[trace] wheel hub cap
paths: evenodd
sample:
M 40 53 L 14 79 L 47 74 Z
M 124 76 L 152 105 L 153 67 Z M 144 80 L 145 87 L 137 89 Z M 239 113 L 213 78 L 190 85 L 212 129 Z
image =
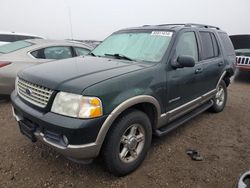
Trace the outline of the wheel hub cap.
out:
M 129 150 L 133 150 L 137 148 L 136 147 L 138 143 L 136 139 L 136 137 L 131 137 L 133 138 L 130 138 L 127 145 Z
M 216 104 L 219 106 L 223 105 L 225 97 L 225 93 L 223 87 L 220 86 L 217 91 L 216 96 Z
M 134 124 L 130 126 L 129 126 L 125 132 L 123 134 L 120 141 L 120 151 L 119 156 L 122 162 L 127 163 L 129 163 L 135 161 L 141 153 L 143 149 L 145 142 L 145 131 L 142 125 L 138 124 Z

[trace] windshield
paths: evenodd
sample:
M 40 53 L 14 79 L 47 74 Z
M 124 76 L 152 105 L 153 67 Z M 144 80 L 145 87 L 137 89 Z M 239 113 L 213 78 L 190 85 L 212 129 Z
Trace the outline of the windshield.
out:
M 97 47 L 92 51 L 92 55 L 101 56 L 110 56 L 111 54 L 116 55 L 113 57 L 126 57 L 127 59 L 147 61 L 154 62 L 159 62 L 162 58 L 167 49 L 171 39 L 173 33 L 165 31 L 151 31 L 149 32 L 141 32 L 121 33 L 113 34 L 105 40 Z
M 2 46 L 0 46 L 0 53 L 9 53 L 23 48 L 28 47 L 34 44 L 31 43 L 26 41 L 15 41 L 17 42 L 13 42 Z
M 250 49 L 239 49 L 235 50 L 236 55 L 239 56 L 250 56 Z

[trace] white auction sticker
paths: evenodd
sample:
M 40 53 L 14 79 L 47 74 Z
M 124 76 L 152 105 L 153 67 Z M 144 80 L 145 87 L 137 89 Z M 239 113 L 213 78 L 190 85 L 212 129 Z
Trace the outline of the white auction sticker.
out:
M 172 32 L 162 31 L 152 31 L 151 35 L 158 36 L 162 36 L 171 37 L 173 33 Z

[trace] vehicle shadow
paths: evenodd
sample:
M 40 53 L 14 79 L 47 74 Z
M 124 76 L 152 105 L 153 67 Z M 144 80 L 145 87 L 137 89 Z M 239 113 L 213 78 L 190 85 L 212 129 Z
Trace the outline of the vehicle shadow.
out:
M 237 70 L 236 72 L 233 80 L 236 82 L 250 83 L 250 71 L 241 71 Z

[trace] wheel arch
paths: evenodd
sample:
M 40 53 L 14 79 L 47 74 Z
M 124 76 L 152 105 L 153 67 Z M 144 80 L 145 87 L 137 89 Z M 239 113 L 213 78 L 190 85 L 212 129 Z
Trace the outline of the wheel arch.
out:
M 133 97 L 123 102 L 114 109 L 107 118 L 103 124 L 99 132 L 96 141 L 96 145 L 97 143 L 100 147 L 102 145 L 109 130 L 113 123 L 124 113 L 126 113 L 127 110 L 132 109 L 138 109 L 142 111 L 148 115 L 153 127 L 152 128 L 156 126 L 158 121 L 158 119 L 160 116 L 160 105 L 156 98 L 153 97 L 148 95 L 141 95 L 139 96 Z

